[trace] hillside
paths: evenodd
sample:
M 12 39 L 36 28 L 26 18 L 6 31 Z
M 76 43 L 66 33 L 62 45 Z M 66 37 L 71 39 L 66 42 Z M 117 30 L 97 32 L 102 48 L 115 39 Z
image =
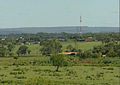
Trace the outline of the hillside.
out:
M 1 28 L 0 30 L 0 34 L 8 34 L 13 33 L 17 34 L 22 33 L 36 33 L 40 32 L 55 33 L 65 32 L 70 33 L 74 33 L 81 32 L 79 30 L 79 26 L 66 26 L 64 27 L 30 27 L 16 28 Z M 118 32 L 118 29 L 120 28 L 116 27 L 90 27 L 84 26 L 83 28 L 82 26 L 82 31 L 83 33 L 94 32 Z

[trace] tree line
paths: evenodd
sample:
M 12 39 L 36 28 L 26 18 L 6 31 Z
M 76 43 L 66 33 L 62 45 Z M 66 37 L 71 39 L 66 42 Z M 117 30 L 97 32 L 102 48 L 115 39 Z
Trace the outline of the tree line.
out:
M 90 36 L 94 37 L 96 34 L 97 39 L 95 40 L 98 40 L 102 42 L 103 43 L 102 45 L 93 47 L 94 48 L 86 51 L 82 51 L 84 50 L 74 48 L 72 45 L 69 45 L 65 48 L 67 49 L 66 52 L 77 52 L 77 54 L 73 56 L 78 57 L 79 57 L 79 59 L 83 58 L 87 58 L 91 57 L 91 58 L 108 57 L 120 57 L 120 40 L 119 42 L 118 38 L 119 40 L 118 35 L 117 33 L 111 34 L 112 33 L 106 34 L 102 34 L 102 32 L 100 36 L 98 32 L 98 34 L 96 33 L 92 35 L 92 33 L 88 33 L 82 36 L 86 37 L 89 36 Z M 56 71 L 58 71 L 59 67 L 63 66 L 67 66 L 68 62 L 67 63 L 66 55 L 62 55 L 58 53 L 62 52 L 62 46 L 60 42 L 62 42 L 61 39 L 56 39 L 52 38 L 48 39 L 43 39 L 39 38 L 39 39 L 40 44 L 39 42 L 40 47 L 41 47 L 39 51 L 40 51 L 43 56 L 48 56 L 50 57 L 50 61 L 52 62 L 55 67 L 56 65 Z M 24 38 L 23 36 L 18 39 L 10 38 L 8 38 L 4 40 L 1 39 L 0 44 L 0 57 L 11 56 L 15 55 L 12 52 L 15 47 L 16 43 L 17 40 L 22 43 L 25 42 L 26 38 Z M 17 49 L 16 54 L 19 56 L 17 57 L 22 56 L 27 54 L 31 54 L 31 49 L 30 51 L 28 46 L 24 44 L 25 45 L 19 45 L 21 46 Z M 78 40 L 80 43 L 79 39 L 81 39 L 81 37 L 74 38 L 74 35 L 73 38 L 74 40 Z M 33 34 L 28 34 L 29 36 Z M 15 58 L 16 59 L 17 59 L 16 55 Z M 77 35 L 79 34 L 74 34 Z M 117 39 L 116 37 L 117 35 Z M 65 40 L 67 40 L 66 38 Z M 32 41 L 34 41 L 33 39 Z
M 7 42 L 12 42 L 14 44 L 19 44 L 28 42 L 32 42 L 37 43 L 44 39 L 60 39 L 65 41 L 69 39 L 73 39 L 77 41 L 83 40 L 83 42 L 86 38 L 91 37 L 94 39 L 92 40 L 98 41 L 107 42 L 107 40 L 111 40 L 109 39 L 116 41 L 120 40 L 119 35 L 119 33 L 88 33 L 82 34 L 82 35 L 81 37 L 79 33 L 68 33 L 62 32 L 64 33 L 43 33 L 31 34 L 27 33 L 21 34 L 12 34 L 4 35 L 0 35 L 0 43 L 5 44 L 9 43 Z M 6 40 L 1 40 L 4 39 Z

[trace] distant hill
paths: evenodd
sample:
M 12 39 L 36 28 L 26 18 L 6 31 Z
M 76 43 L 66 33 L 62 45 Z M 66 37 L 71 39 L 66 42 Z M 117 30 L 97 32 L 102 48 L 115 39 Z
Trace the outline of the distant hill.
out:
M 79 27 L 80 26 L 65 26 L 63 27 L 30 27 L 16 28 L 8 28 L 0 29 L 0 34 L 8 34 L 13 33 L 17 34 L 22 33 L 36 33 L 40 32 L 55 33 L 65 32 L 70 33 L 79 33 L 80 32 Z M 89 27 L 85 26 L 83 27 L 82 28 L 82 33 L 86 33 L 91 32 L 93 33 L 96 32 L 94 33 L 99 32 L 118 32 L 119 28 L 117 27 Z

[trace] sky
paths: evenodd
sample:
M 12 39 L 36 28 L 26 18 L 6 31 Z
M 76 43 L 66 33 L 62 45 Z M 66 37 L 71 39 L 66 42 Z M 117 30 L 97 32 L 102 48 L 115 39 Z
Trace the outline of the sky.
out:
M 119 25 L 119 0 L 0 0 L 0 28 L 7 28 L 26 27 L 43 27 L 62 26 L 79 26 L 80 24 L 80 16 L 82 16 L 82 26 L 86 26 L 109 27 L 118 27 Z

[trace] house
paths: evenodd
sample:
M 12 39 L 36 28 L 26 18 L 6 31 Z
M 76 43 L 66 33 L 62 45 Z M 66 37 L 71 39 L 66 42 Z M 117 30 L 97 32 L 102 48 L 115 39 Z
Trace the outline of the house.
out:
M 1 40 L 3 41 L 7 39 L 3 38 Z
M 58 54 L 70 55 L 76 55 L 78 53 L 76 52 L 63 52 Z
M 89 42 L 94 41 L 93 37 L 89 37 L 84 40 L 87 42 Z
M 103 58 L 104 56 L 104 58 L 108 56 L 104 55 L 102 55 Z

